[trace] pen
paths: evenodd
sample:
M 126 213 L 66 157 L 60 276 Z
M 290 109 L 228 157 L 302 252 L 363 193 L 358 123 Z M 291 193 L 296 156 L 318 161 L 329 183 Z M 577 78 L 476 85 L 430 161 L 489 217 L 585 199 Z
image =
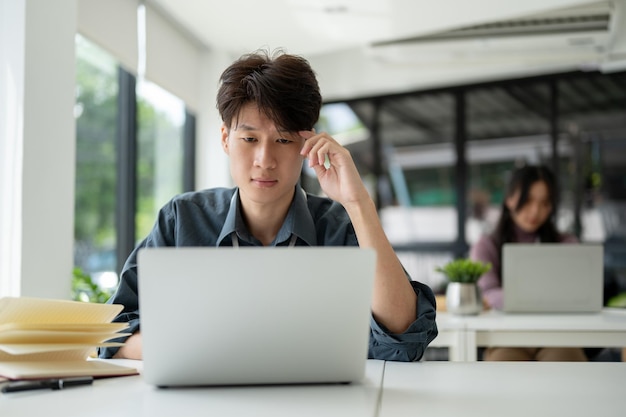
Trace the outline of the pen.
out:
M 90 385 L 93 381 L 93 377 L 89 376 L 90 377 L 81 377 L 60 379 L 56 379 L 34 380 L 13 382 L 2 388 L 2 393 L 9 393 L 30 390 L 45 389 L 60 390 L 68 387 L 82 385 Z

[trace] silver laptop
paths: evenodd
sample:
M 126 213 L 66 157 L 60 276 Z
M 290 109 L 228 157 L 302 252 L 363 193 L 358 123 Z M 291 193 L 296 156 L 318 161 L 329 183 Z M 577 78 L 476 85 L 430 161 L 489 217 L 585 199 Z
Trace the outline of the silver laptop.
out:
M 347 383 L 361 380 L 364 376 L 368 345 L 370 312 L 375 266 L 375 251 L 356 247 L 228 248 L 168 248 L 142 249 L 138 255 L 138 278 L 144 363 L 142 375 L 148 383 L 159 386 L 239 385 L 310 383 Z
M 599 312 L 603 305 L 603 246 L 599 244 L 543 244 L 504 244 L 502 253 L 503 311 L 513 313 L 586 313 Z

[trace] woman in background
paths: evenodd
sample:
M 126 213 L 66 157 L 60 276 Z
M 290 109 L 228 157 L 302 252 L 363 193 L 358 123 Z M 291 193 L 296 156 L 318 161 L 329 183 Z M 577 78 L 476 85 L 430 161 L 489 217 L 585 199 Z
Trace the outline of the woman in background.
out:
M 506 191 L 505 199 L 502 205 L 500 218 L 492 234 L 482 236 L 476 244 L 471 247 L 470 259 L 492 263 L 492 269 L 481 277 L 478 284 L 482 292 L 484 302 L 491 308 L 501 310 L 503 306 L 503 299 L 501 275 L 501 257 L 503 244 L 511 242 L 522 243 L 577 243 L 576 236 L 559 233 L 555 224 L 555 215 L 558 204 L 558 192 L 554 175 L 548 167 L 540 165 L 536 166 L 529 165 L 518 169 L 513 173 Z M 550 361 L 587 361 L 583 348 L 487 348 L 482 359 L 490 361 L 520 361 L 527 360 Z

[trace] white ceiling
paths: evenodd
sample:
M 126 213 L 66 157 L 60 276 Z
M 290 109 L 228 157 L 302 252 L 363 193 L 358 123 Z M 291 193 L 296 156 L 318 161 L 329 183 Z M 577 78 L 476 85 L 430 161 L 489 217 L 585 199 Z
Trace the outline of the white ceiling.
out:
M 400 92 L 496 79 L 589 68 L 609 71 L 626 69 L 626 0 L 600 1 L 560 0 L 235 0 L 218 1 L 197 0 L 146 0 L 206 49 L 230 52 L 235 56 L 261 48 L 278 48 L 307 57 L 317 71 L 324 96 L 328 100 Z M 493 24 L 479 32 L 467 30 L 471 26 Z M 451 38 L 450 31 L 465 29 Z M 526 25 L 514 24 L 523 20 Z

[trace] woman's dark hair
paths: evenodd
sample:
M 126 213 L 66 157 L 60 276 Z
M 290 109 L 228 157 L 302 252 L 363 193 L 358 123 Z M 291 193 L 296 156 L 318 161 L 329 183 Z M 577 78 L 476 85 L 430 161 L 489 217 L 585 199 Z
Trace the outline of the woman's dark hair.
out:
M 502 244 L 515 241 L 515 225 L 509 209 L 506 204 L 506 199 L 519 192 L 519 199 L 515 211 L 520 210 L 528 201 L 530 188 L 537 182 L 541 181 L 545 183 L 547 187 L 551 206 L 551 211 L 545 222 L 538 228 L 537 233 L 541 242 L 556 242 L 560 241 L 560 235 L 555 224 L 555 215 L 558 205 L 558 190 L 555 177 L 551 170 L 546 166 L 542 165 L 528 165 L 518 169 L 513 172 L 506 191 L 505 200 L 502 204 L 500 219 L 493 232 L 492 237 L 501 252 Z
M 279 50 L 271 54 L 263 49 L 253 53 L 244 55 L 234 62 L 222 73 L 217 98 L 217 105 L 221 118 L 228 128 L 232 127 L 232 122 L 236 120 L 242 107 L 249 103 L 255 103 L 263 114 L 273 121 L 278 128 L 293 132 L 312 129 L 319 117 L 322 100 L 316 76 L 307 60 L 299 56 L 286 54 Z

